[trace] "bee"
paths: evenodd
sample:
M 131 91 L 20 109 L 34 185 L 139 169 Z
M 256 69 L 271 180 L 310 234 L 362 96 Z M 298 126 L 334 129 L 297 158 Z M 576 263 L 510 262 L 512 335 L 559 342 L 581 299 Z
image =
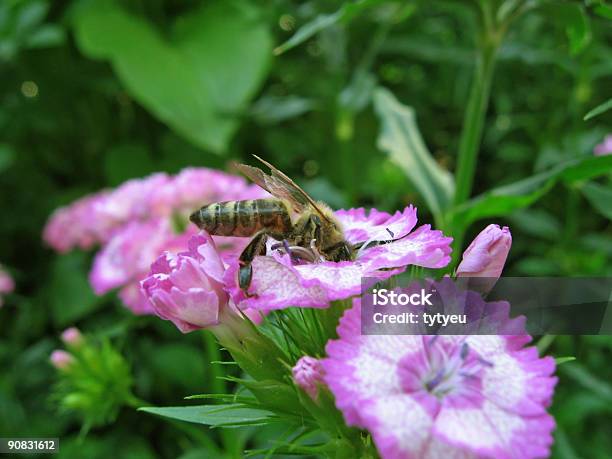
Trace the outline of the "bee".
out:
M 254 157 L 270 169 L 271 175 L 264 173 L 261 169 L 243 164 L 235 164 L 238 170 L 274 197 L 261 199 L 219 202 L 206 205 L 191 214 L 190 220 L 200 228 L 212 235 L 223 236 L 253 237 L 239 257 L 238 284 L 246 294 L 252 279 L 252 262 L 256 256 L 267 255 L 267 241 L 269 237 L 280 242 L 270 247 L 288 253 L 292 258 L 307 261 L 348 261 L 353 259 L 357 251 L 363 244 L 352 245 L 345 238 L 342 227 L 329 206 L 323 202 L 314 200 L 290 178 L 266 161 L 254 155 Z M 386 243 L 392 241 L 369 241 L 376 243 Z

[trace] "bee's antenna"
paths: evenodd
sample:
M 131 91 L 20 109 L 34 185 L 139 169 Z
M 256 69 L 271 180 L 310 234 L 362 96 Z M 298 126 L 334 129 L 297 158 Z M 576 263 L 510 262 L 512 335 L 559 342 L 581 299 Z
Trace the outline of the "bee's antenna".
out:
M 364 250 L 368 248 L 391 243 L 396 242 L 404 238 L 410 234 L 409 232 L 398 238 L 394 238 L 394 234 L 389 228 L 385 228 L 390 235 L 392 239 L 384 240 L 378 240 L 370 239 L 361 243 L 356 244 L 352 247 L 360 253 L 364 251 Z

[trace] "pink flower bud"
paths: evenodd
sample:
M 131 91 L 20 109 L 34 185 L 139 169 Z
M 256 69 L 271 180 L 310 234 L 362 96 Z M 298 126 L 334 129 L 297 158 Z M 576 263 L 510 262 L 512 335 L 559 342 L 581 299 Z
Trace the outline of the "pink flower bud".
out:
M 603 141 L 594 148 L 594 155 L 599 156 L 608 155 L 612 154 L 612 134 L 610 134 L 605 137 Z
M 7 272 L 3 270 L 2 266 L 0 264 L 0 308 L 3 303 L 2 294 L 10 293 L 14 290 L 15 286 L 14 282 L 11 276 Z
M 84 339 L 80 331 L 75 327 L 71 327 L 63 331 L 60 338 L 66 345 L 71 346 L 77 346 L 81 345 Z
M 0 265 L 0 293 L 9 293 L 13 291 L 15 287 L 14 281 L 10 275 L 3 269 L 2 265 Z
M 50 357 L 50 361 L 53 366 L 59 370 L 63 370 L 69 367 L 74 361 L 74 357 L 69 353 L 65 351 L 61 350 L 54 350 Z
M 188 252 L 178 254 L 164 253 L 151 267 L 151 275 L 141 282 L 141 290 L 150 302 L 156 314 L 163 319 L 171 321 L 184 333 L 218 324 L 221 312 L 228 307 L 228 294 L 224 291 L 223 277 L 225 270 L 224 264 L 211 238 L 204 232 L 190 239 Z
M 298 386 L 308 394 L 315 402 L 318 396 L 319 384 L 323 384 L 323 370 L 319 359 L 308 356 L 302 356 L 297 362 L 292 371 L 294 382 Z
M 457 269 L 456 274 L 457 277 L 480 277 L 499 278 L 503 269 L 511 246 L 512 240 L 510 230 L 506 227 L 501 228 L 495 224 L 490 224 L 475 238 L 463 254 L 463 258 Z

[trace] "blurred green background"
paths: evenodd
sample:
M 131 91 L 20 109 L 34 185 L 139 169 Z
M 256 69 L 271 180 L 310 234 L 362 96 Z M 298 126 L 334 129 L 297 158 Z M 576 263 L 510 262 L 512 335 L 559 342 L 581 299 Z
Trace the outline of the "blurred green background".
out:
M 473 74 L 479 29 L 472 1 L 391 1 L 359 2 L 274 0 L 269 2 L 173 0 L 93 1 L 2 0 L 0 10 L 0 260 L 16 279 L 17 289 L 0 311 L 0 436 L 61 436 L 61 457 L 208 458 L 180 428 L 146 414 L 124 409 L 115 424 L 95 430 L 79 441 L 79 424 L 68 415 L 58 415 L 49 396 L 55 374 L 47 359 L 64 327 L 75 324 L 85 331 L 113 338 L 133 366 L 136 394 L 157 405 L 178 405 L 186 395 L 202 392 L 207 369 L 199 336 L 181 335 L 172 325 L 154 318 L 132 316 L 112 294 L 96 298 L 86 280 L 92 254 L 75 251 L 59 257 L 41 243 L 41 231 L 50 212 L 82 195 L 157 171 L 175 173 L 187 165 L 226 169 L 230 160 L 245 160 L 253 153 L 261 155 L 301 183 L 312 194 L 336 207 L 366 206 L 392 211 L 414 202 L 422 223 L 434 221 L 421 195 L 387 154 L 376 145 L 382 124 L 370 101 L 374 87 L 383 86 L 415 111 L 420 132 L 437 163 L 452 172 L 456 167 L 460 131 Z M 612 90 L 612 9 L 599 1 L 569 2 L 549 1 L 513 22 L 497 55 L 473 195 L 524 179 L 570 159 L 588 156 L 612 129 L 612 111 L 584 122 L 586 112 L 610 98 Z M 509 225 L 514 238 L 506 275 L 577 276 L 612 275 L 612 190 L 609 176 L 593 182 L 601 194 L 585 193 L 585 185 L 548 183 L 505 217 L 478 220 L 467 228 L 466 242 L 490 222 Z M 563 364 L 552 410 L 558 422 L 554 457 L 608 457 L 612 447 L 612 337 L 559 337 L 541 344 L 555 356 L 575 356 L 578 360 Z M 317 33 L 278 56 L 272 51 L 313 20 Z M 274 437 L 276 432 L 261 432 L 257 438 Z

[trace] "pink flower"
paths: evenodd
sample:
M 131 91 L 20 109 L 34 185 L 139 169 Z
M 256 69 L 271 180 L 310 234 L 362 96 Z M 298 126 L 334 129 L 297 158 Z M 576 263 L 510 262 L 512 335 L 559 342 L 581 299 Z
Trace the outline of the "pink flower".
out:
M 66 345 L 71 346 L 78 346 L 83 343 L 84 338 L 80 331 L 75 327 L 71 327 L 63 331 L 60 338 Z
M 10 275 L 3 269 L 0 264 L 0 308 L 3 303 L 2 294 L 10 293 L 14 290 L 15 286 L 14 281 Z
M 140 274 L 148 272 L 151 264 L 163 251 L 185 246 L 189 236 L 182 236 L 174 234 L 168 220 L 157 219 L 143 222 L 134 221 L 121 228 L 96 255 L 90 274 L 90 282 L 96 294 L 102 294 L 113 289 L 124 285 L 131 281 L 145 278 L 136 279 Z
M 608 155 L 612 154 L 612 134 L 610 134 L 605 137 L 603 141 L 594 148 L 594 154 L 598 156 Z
M 163 319 L 170 320 L 184 333 L 197 329 L 215 325 L 219 323 L 219 316 L 222 309 L 227 307 L 229 298 L 223 287 L 223 276 L 225 269 L 223 262 L 211 238 L 203 233 L 190 239 L 188 251 L 174 255 L 168 252 L 161 256 L 157 260 L 151 267 L 151 274 L 141 284 L 142 291 L 149 300 L 156 314 Z
M 296 385 L 309 395 L 311 399 L 316 400 L 318 396 L 319 385 L 323 384 L 323 371 L 321 365 L 320 360 L 309 356 L 302 356 L 296 363 L 292 370 L 293 379 Z
M 463 258 L 457 269 L 456 274 L 457 277 L 478 277 L 499 278 L 503 269 L 512 243 L 512 239 L 510 231 L 507 227 L 500 228 L 499 225 L 490 224 L 482 231 L 475 238 L 463 254 Z
M 556 365 L 551 357 L 539 358 L 535 347 L 523 347 L 530 339 L 528 335 L 514 336 L 480 335 L 448 336 L 360 335 L 360 303 L 355 299 L 353 308 L 345 313 L 338 327 L 339 339 L 328 342 L 326 349 L 328 357 L 322 360 L 325 381 L 335 397 L 337 405 L 349 425 L 368 429 L 382 458 L 496 457 L 501 459 L 547 457 L 550 453 L 554 420 L 547 412 L 557 379 L 552 376 Z
M 233 298 L 240 308 L 249 307 L 266 311 L 294 306 L 328 308 L 330 301 L 348 298 L 360 293 L 362 277 L 373 277 L 386 278 L 403 271 L 409 264 L 431 268 L 442 268 L 450 262 L 450 243 L 452 239 L 444 236 L 440 231 L 432 230 L 429 225 L 423 225 L 412 231 L 417 222 L 416 209 L 412 206 L 392 215 L 374 209 L 367 214 L 363 208 L 337 211 L 336 216 L 343 227 L 347 241 L 353 244 L 366 242 L 363 248 L 359 250 L 354 261 L 338 262 L 323 261 L 315 263 L 293 264 L 289 256 L 273 252 L 270 256 L 256 257 L 253 263 L 253 275 L 249 291 L 250 297 L 245 297 L 235 282 L 237 267 L 235 263 L 226 274 L 226 283 L 234 286 L 231 290 Z M 368 245 L 367 242 L 393 239 L 402 239 L 383 245 Z
M 267 192 L 255 185 L 249 185 L 244 178 L 219 171 L 205 168 L 185 168 L 165 185 L 155 190 L 151 196 L 151 203 L 157 214 L 164 215 L 179 211 L 187 214 L 204 205 L 219 201 L 254 199 L 267 196 Z
M 106 190 L 98 193 L 86 196 L 76 201 L 69 206 L 63 207 L 56 210 L 49 219 L 43 231 L 43 239 L 48 245 L 57 251 L 63 253 L 68 251 L 75 247 L 83 249 L 88 249 L 100 241 L 101 237 L 103 222 L 96 214 L 95 208 L 98 202 L 105 199 L 108 193 Z
M 68 368 L 74 361 L 74 357 L 69 353 L 63 350 L 55 350 L 51 353 L 50 360 L 51 364 L 57 369 L 64 370 Z
M 206 168 L 186 168 L 173 178 L 161 172 L 147 177 L 129 180 L 113 190 L 107 190 L 83 197 L 70 205 L 56 210 L 50 218 L 43 232 L 43 238 L 49 246 L 60 252 L 65 252 L 76 247 L 88 249 L 99 243 L 105 243 L 122 227 L 134 221 L 146 221 L 151 219 L 168 218 L 176 214 L 181 215 L 186 223 L 188 214 L 200 206 L 217 201 L 248 199 L 264 197 L 268 194 L 257 186 L 250 185 L 241 177 Z
M 157 216 L 150 205 L 150 197 L 159 189 L 170 183 L 170 177 L 163 173 L 156 173 L 142 179 L 131 179 L 122 184 L 116 189 L 106 195 L 104 199 L 97 201 L 94 210 L 95 215 L 98 220 L 98 224 L 102 235 L 106 234 L 111 230 L 116 228 L 132 220 L 139 220 Z

